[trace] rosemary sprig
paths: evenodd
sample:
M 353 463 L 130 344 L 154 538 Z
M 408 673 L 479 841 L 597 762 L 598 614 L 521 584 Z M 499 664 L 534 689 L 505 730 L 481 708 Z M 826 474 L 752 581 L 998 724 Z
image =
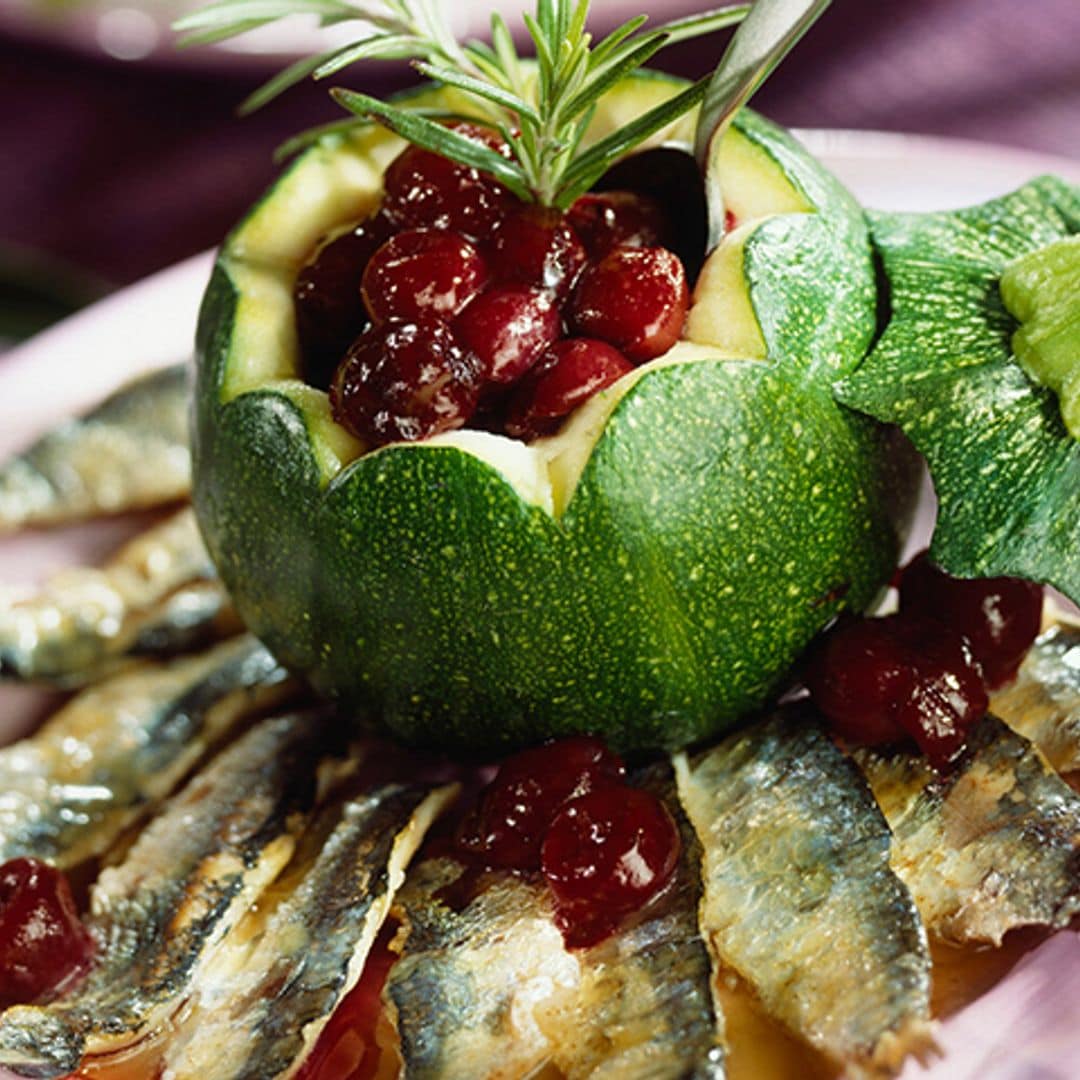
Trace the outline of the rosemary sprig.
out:
M 420 74 L 462 92 L 475 102 L 477 120 L 501 132 L 513 152 L 510 160 L 454 131 L 434 117 L 337 87 L 332 96 L 360 122 L 377 121 L 422 147 L 490 173 L 522 199 L 565 208 L 600 177 L 612 163 L 701 101 L 708 80 L 693 85 L 582 152 L 581 146 L 598 100 L 608 89 L 647 62 L 665 46 L 731 26 L 747 15 L 749 4 L 734 3 L 646 30 L 644 15 L 626 21 L 594 45 L 586 28 L 589 0 L 537 0 L 535 12 L 522 17 L 536 54 L 535 63 L 523 62 L 507 24 L 497 13 L 491 19 L 491 42 L 457 42 L 438 0 L 221 0 L 177 22 L 183 44 L 217 42 L 290 15 L 309 14 L 325 25 L 355 23 L 355 41 L 294 63 L 257 90 L 241 107 L 245 112 L 261 106 L 305 78 L 324 79 L 361 60 L 410 59 Z M 344 126 L 340 121 L 289 141 L 289 151 Z

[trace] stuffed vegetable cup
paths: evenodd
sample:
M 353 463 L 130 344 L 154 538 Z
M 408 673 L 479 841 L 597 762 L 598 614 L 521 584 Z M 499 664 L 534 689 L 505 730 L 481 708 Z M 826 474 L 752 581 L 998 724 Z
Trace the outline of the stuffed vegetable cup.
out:
M 590 398 L 555 433 L 527 442 L 469 427 L 369 449 L 334 420 L 326 393 L 302 381 L 293 294 L 298 274 L 322 235 L 372 213 L 382 197 L 382 174 L 405 144 L 379 127 L 323 140 L 298 159 L 226 241 L 218 258 L 199 324 L 195 414 L 195 502 L 207 543 L 246 624 L 314 686 L 409 741 L 444 747 L 506 747 L 580 730 L 599 734 L 621 749 L 677 747 L 721 731 L 777 690 L 805 645 L 841 610 L 865 608 L 896 566 L 899 528 L 914 491 L 910 462 L 886 429 L 835 404 L 830 384 L 859 364 L 875 333 L 875 283 L 863 214 L 848 193 L 786 133 L 745 110 L 712 157 L 709 180 L 720 184 L 731 230 L 703 267 L 680 341 Z M 639 73 L 604 95 L 588 133 L 592 141 L 682 88 L 673 80 Z M 449 91 L 434 90 L 411 99 L 416 106 L 446 105 Z M 687 119 L 660 134 L 667 143 L 689 138 Z

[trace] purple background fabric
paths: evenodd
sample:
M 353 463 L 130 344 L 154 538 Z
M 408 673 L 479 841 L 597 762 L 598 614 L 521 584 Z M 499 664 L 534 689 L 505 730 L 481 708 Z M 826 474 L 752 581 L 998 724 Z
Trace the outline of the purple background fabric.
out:
M 274 175 L 273 149 L 286 135 L 338 115 L 322 87 L 304 86 L 250 119 L 236 120 L 233 106 L 266 75 L 248 67 L 121 63 L 4 33 L 0 16 L 0 243 L 14 243 L 52 254 L 115 285 L 124 284 L 214 243 Z M 962 136 L 1080 157 L 1080 0 L 838 0 L 759 94 L 754 104 L 783 123 L 802 126 L 882 129 Z M 722 36 L 679 46 L 662 55 L 660 66 L 691 77 L 709 71 L 722 52 Z M 409 83 L 409 71 L 395 65 L 369 64 L 340 79 L 365 90 L 386 91 Z M 694 9 L 686 0 L 653 0 L 653 19 Z

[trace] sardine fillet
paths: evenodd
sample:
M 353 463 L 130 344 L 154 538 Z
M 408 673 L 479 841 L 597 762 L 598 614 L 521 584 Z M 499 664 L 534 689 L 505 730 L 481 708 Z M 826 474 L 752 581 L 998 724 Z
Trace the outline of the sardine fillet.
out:
M 29 525 L 55 524 L 106 513 L 114 513 L 183 498 L 190 491 L 190 453 L 188 445 L 188 391 L 186 366 L 181 364 L 150 373 L 123 386 L 88 414 L 67 421 L 41 437 L 23 453 L 0 464 L 0 533 Z
M 186 508 L 127 543 L 100 568 L 82 567 L 61 570 L 30 596 L 10 587 L 0 588 L 0 678 L 15 681 L 44 682 L 67 687 L 78 686 L 99 678 L 134 656 L 166 654 L 188 648 L 235 628 L 235 616 L 203 544 L 192 509 Z
M 910 889 L 929 931 L 949 941 L 999 943 L 1009 929 L 1025 925 L 1065 926 L 1080 907 L 1080 798 L 1060 779 L 1033 745 L 988 714 L 970 738 L 966 757 L 952 773 L 939 776 L 916 754 L 861 751 L 856 756 L 894 833 L 892 865 Z
M 443 787 L 389 785 L 350 800 L 343 806 L 339 821 L 294 890 L 266 911 L 252 912 L 201 974 L 184 1023 L 184 1036 L 168 1048 L 166 1070 L 176 1080 L 262 1080 L 293 1075 L 344 995 L 355 985 L 409 863 L 427 831 L 455 796 L 455 786 Z
M 993 695 L 990 710 L 1018 733 L 1034 743 L 1059 773 L 1080 770 L 1080 627 L 1062 624 L 1051 628 L 1040 636 L 1029 651 L 1014 681 Z
M 692 759 L 680 754 L 675 760 L 680 797 L 702 844 L 704 893 L 700 916 L 701 929 L 719 964 L 740 974 L 772 1015 L 849 1069 L 895 1066 L 908 1052 L 921 1050 L 928 1042 L 930 962 L 925 932 L 909 893 L 889 867 L 889 830 L 857 771 L 806 712 L 778 713 Z
M 637 779 L 669 803 L 686 836 L 682 858 L 669 889 L 632 922 L 590 949 L 566 950 L 548 887 L 539 876 L 528 878 L 505 871 L 484 872 L 474 881 L 454 859 L 429 859 L 412 869 L 398 903 L 405 936 L 402 958 L 390 972 L 385 995 L 396 1020 L 406 1077 L 518 1078 L 550 1065 L 570 1079 L 666 1080 L 684 1076 L 718 1080 L 724 1076 L 723 1025 L 712 1000 L 709 958 L 697 930 L 696 912 L 700 891 L 697 844 L 675 801 L 666 768 Z
M 73 991 L 50 1005 L 13 1007 L 0 1015 L 0 1063 L 28 1077 L 61 1077 L 77 1069 L 84 1056 L 106 1054 L 132 1044 L 156 1027 L 183 1002 L 194 974 L 241 915 L 286 865 L 316 796 L 316 772 L 320 761 L 332 753 L 334 725 L 321 715 L 303 714 L 269 719 L 255 727 L 201 771 L 141 834 L 123 862 L 102 872 L 92 890 L 88 926 L 96 942 L 97 960 L 86 980 Z
M 0 751 L 0 860 L 33 855 L 66 869 L 106 852 L 126 828 L 152 812 L 210 747 L 236 726 L 244 716 L 281 699 L 293 685 L 284 670 L 254 638 L 243 636 L 218 646 L 204 654 L 118 675 L 77 695 L 33 736 Z

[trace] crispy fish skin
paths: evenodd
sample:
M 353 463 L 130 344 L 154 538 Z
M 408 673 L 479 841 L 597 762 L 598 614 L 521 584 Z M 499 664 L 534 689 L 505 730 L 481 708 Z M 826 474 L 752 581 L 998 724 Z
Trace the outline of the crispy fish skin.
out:
M 722 1080 L 725 1074 L 724 1017 L 713 995 L 710 958 L 698 928 L 697 912 L 703 895 L 699 870 L 702 853 L 696 835 L 679 806 L 670 769 L 666 764 L 636 775 L 634 783 L 654 793 L 668 806 L 679 828 L 683 848 L 676 873 L 666 890 L 646 910 L 642 917 L 582 954 L 579 1002 L 573 1019 L 556 1046 L 553 1060 L 568 1080 L 692 1078 L 696 1080 Z
M 547 1029 L 559 1026 L 572 1011 L 580 980 L 579 960 L 566 950 L 555 920 L 550 893 L 542 881 L 499 871 L 481 879 L 476 895 L 459 913 L 442 901 L 438 894 L 457 883 L 465 868 L 451 858 L 432 858 L 413 867 L 395 905 L 408 933 L 402 957 L 391 970 L 384 993 L 399 1032 L 405 1077 L 428 1078 L 456 1076 L 505 1080 L 529 1075 L 550 1060 L 551 1042 Z
M 722 1019 L 714 1012 L 708 955 L 697 931 L 696 911 L 700 892 L 694 834 L 686 827 L 684 853 L 672 885 L 639 919 L 592 948 L 566 951 L 546 883 L 505 872 L 483 874 L 469 902 L 457 912 L 438 895 L 461 878 L 462 866 L 449 859 L 431 859 L 414 868 L 398 900 L 407 934 L 401 961 L 391 970 L 385 994 L 396 1017 L 406 1077 L 521 1077 L 550 1064 L 571 1080 L 607 1077 L 628 1080 L 685 1077 L 719 1080 L 724 1074 Z M 641 779 L 658 794 L 666 795 L 678 818 L 666 769 Z
M 204 654 L 122 673 L 77 695 L 31 737 L 0 750 L 0 862 L 19 856 L 35 856 L 66 869 L 106 852 L 126 828 L 155 809 L 207 750 L 251 713 L 282 700 L 296 685 L 261 644 L 246 635 L 220 644 Z
M 1035 744 L 1059 774 L 1080 769 L 1080 626 L 1061 624 L 1050 628 L 1038 637 L 1021 666 L 1015 680 L 992 696 L 991 711 L 1015 731 Z
M 85 1055 L 107 1054 L 132 1044 L 159 1026 L 184 1000 L 192 980 L 223 937 L 288 863 L 316 796 L 318 764 L 333 753 L 339 725 L 319 714 L 297 714 L 264 720 L 217 757 L 146 827 L 121 864 L 103 871 L 92 889 L 87 925 L 95 940 L 97 960 L 86 979 L 73 991 L 47 1006 L 15 1006 L 0 1015 L 0 1064 L 25 1077 L 64 1077 L 78 1068 Z
M 26 597 L 12 588 L 0 593 L 0 680 L 43 682 L 71 688 L 98 678 L 132 656 L 163 655 L 186 649 L 237 629 L 228 599 L 205 549 L 191 508 L 186 508 L 128 543 L 100 569 L 86 567 L 60 571 L 36 593 Z
M 753 988 L 769 1013 L 854 1073 L 896 1067 L 907 1053 L 925 1048 L 929 1038 L 930 960 L 925 932 L 908 891 L 889 868 L 889 831 L 857 769 L 834 745 L 807 710 L 779 711 L 700 755 L 675 757 L 679 795 L 702 844 L 704 895 L 700 911 L 700 928 L 719 965 L 735 971 Z
M 988 714 L 972 734 L 966 755 L 951 774 L 938 775 L 915 753 L 860 750 L 856 757 L 894 834 L 892 865 L 911 890 L 923 919 L 932 934 L 949 941 L 999 944 L 1007 930 L 1024 925 L 1065 926 L 1080 909 L 1080 797 L 1060 779 L 1034 745 Z
M 187 1036 L 170 1046 L 165 1063 L 167 1073 L 176 1080 L 266 1080 L 293 1075 L 344 995 L 355 985 L 406 869 L 428 829 L 456 795 L 456 786 L 387 785 L 345 803 L 338 823 L 293 892 L 268 913 L 250 914 L 203 972 L 184 1022 Z
M 156 371 L 128 383 L 86 414 L 62 423 L 19 454 L 0 465 L 0 534 L 28 526 L 53 525 L 95 516 L 158 505 L 186 497 L 190 490 L 190 454 L 188 446 L 188 390 L 186 365 L 180 364 Z

